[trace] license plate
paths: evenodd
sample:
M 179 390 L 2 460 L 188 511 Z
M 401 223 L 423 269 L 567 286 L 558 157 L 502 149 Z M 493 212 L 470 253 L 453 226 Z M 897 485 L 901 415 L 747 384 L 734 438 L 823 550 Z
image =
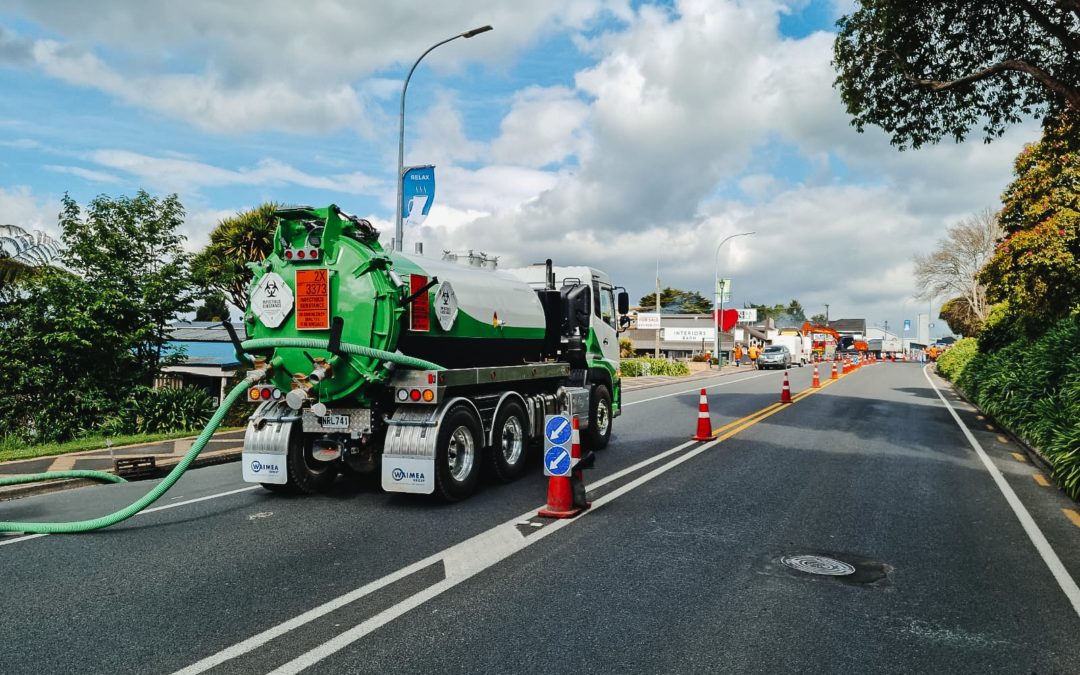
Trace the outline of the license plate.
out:
M 333 414 L 317 418 L 319 423 L 323 428 L 330 429 L 347 429 L 350 424 L 350 415 Z

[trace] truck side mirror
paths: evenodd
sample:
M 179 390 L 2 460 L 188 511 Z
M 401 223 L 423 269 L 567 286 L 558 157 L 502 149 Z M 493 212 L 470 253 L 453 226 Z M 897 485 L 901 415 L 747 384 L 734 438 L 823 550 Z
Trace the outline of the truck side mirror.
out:
M 617 301 L 617 310 L 620 315 L 626 315 L 629 310 L 629 294 L 625 291 L 618 292 Z

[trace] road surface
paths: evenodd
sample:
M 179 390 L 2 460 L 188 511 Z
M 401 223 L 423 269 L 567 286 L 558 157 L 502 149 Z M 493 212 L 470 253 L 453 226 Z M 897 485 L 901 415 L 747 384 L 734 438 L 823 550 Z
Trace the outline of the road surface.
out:
M 1034 479 L 1039 472 L 1003 435 L 945 389 L 970 439 L 918 364 L 872 365 L 812 392 L 809 367 L 790 371 L 795 404 L 778 406 L 782 372 L 753 372 L 630 392 L 609 448 L 598 453 L 596 469 L 586 473 L 594 508 L 575 520 L 545 521 L 534 517 L 547 491 L 540 468 L 512 485 L 487 485 L 469 501 L 447 505 L 425 498 L 380 493 L 341 481 L 329 495 L 286 499 L 241 482 L 238 464 L 194 470 L 150 511 L 102 532 L 69 536 L 0 536 L 0 634 L 6 636 L 2 672 L 279 673 L 825 672 L 1080 673 L 1080 529 L 1067 516 L 1077 505 Z M 65 520 L 100 515 L 130 502 L 148 489 L 146 482 L 84 489 L 0 503 L 0 520 Z M 701 386 L 707 387 L 716 441 L 693 442 Z M 785 565 L 793 565 L 852 574 L 813 575 Z

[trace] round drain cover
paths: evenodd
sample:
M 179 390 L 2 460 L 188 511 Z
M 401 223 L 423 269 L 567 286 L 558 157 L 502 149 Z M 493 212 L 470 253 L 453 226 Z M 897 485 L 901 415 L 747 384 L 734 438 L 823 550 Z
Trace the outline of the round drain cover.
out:
M 815 555 L 791 555 L 780 558 L 781 563 L 795 570 L 812 574 L 834 576 L 844 576 L 853 574 L 856 570 L 852 565 L 832 558 Z

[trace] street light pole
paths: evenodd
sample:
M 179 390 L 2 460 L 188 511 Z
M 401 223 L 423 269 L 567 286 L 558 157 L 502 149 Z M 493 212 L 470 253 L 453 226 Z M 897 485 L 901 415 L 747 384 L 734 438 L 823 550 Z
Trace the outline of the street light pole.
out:
M 755 234 L 757 232 L 744 232 L 730 235 L 724 239 L 718 244 L 714 258 L 714 299 L 715 329 L 714 354 L 717 360 L 717 366 L 720 367 L 720 336 L 722 325 L 722 321 L 723 289 L 719 288 L 718 258 L 721 247 L 730 239 L 741 236 L 747 236 Z
M 426 55 L 438 47 L 459 38 L 469 38 L 494 29 L 489 24 L 454 36 L 436 43 L 423 52 L 410 69 L 404 82 L 401 95 L 399 119 L 399 146 L 396 183 L 397 187 L 395 240 L 394 245 L 395 250 L 403 251 L 403 225 L 402 221 L 403 179 L 404 168 L 403 164 L 404 132 L 405 100 L 408 85 L 412 75 L 416 68 Z

